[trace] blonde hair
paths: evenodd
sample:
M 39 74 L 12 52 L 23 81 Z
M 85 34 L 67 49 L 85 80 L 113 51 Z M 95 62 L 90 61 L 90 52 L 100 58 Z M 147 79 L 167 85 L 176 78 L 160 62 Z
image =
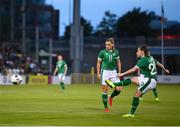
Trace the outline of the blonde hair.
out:
M 114 39 L 112 36 L 111 38 L 107 38 L 106 41 L 107 42 L 111 42 L 113 45 L 112 49 L 114 49 L 115 45 L 114 47 L 115 44 Z

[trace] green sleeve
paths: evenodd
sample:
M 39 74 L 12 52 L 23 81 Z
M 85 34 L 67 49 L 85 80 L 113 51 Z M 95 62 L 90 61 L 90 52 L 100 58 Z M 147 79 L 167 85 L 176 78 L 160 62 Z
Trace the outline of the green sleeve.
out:
M 103 51 L 104 50 L 100 51 L 100 52 L 98 56 L 98 60 L 102 60 L 104 55 L 102 54 L 104 54 Z
M 136 66 L 140 68 L 147 65 L 149 63 L 146 61 L 147 60 L 143 58 L 141 59 L 137 62 Z

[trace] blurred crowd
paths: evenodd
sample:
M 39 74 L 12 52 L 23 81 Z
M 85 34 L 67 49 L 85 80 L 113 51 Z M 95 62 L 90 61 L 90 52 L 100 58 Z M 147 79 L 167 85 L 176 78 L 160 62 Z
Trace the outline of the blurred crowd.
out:
M 39 71 L 38 63 L 34 62 L 36 61 L 31 58 L 32 57 L 26 56 L 26 55 L 22 53 L 20 49 L 16 49 L 12 47 L 5 47 L 4 49 L 0 49 L 0 74 L 4 75 L 11 74 L 19 73 L 20 74 L 37 74 Z

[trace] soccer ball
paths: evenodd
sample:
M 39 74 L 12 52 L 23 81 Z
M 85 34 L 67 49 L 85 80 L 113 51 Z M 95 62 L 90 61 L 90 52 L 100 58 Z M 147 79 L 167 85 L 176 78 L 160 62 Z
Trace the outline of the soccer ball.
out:
M 15 85 L 17 85 L 21 84 L 22 80 L 22 77 L 18 74 L 13 74 L 11 78 L 11 82 Z

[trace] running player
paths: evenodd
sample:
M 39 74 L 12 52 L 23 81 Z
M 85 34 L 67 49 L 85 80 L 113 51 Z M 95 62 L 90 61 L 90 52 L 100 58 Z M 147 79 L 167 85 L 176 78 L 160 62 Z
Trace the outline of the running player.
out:
M 58 59 L 55 70 L 53 74 L 54 75 L 56 75 L 57 71 L 58 73 L 58 77 L 60 81 L 60 85 L 63 91 L 64 89 L 65 91 L 64 79 L 65 81 L 65 76 L 67 73 L 67 65 L 65 61 L 63 59 L 62 55 L 58 55 Z

